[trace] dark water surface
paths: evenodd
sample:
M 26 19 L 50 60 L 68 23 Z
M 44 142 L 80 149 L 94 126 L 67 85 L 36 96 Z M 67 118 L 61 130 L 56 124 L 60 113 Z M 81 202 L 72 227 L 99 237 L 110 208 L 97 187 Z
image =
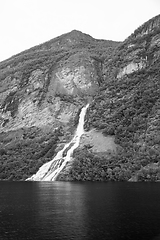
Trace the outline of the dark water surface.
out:
M 67 240 L 104 239 L 108 240 L 131 239 L 137 240 L 160 239 L 160 183 L 85 183 L 53 182 L 0 182 L 0 240 L 47 240 L 52 239 Z

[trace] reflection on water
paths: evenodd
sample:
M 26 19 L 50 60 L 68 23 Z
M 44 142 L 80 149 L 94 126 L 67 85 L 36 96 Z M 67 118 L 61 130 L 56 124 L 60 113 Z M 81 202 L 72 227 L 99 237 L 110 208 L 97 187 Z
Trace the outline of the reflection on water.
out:
M 58 233 L 62 236 L 67 238 L 67 236 L 71 236 L 76 234 L 78 236 L 86 236 L 86 228 L 83 224 L 86 220 L 86 213 L 85 196 L 83 193 L 83 187 L 81 184 L 77 185 L 73 185 L 72 183 L 68 183 L 56 182 L 54 185 L 50 182 L 42 183 L 44 182 L 38 182 L 38 197 L 40 200 L 41 205 L 40 205 L 38 217 L 41 221 L 42 226 L 49 227 L 46 225 L 52 223 L 52 219 L 56 219 L 56 223 L 54 226 L 54 232 Z M 74 189 L 73 186 L 77 186 Z M 47 223 L 45 222 L 47 217 Z
M 0 182 L 0 239 L 5 240 L 15 239 L 18 240 L 40 240 L 51 239 L 68 240 L 72 239 L 79 240 L 116 239 L 114 240 L 125 239 L 143 239 L 147 240 L 152 239 L 159 239 L 160 233 L 159 223 L 160 223 L 160 183 L 91 183 L 35 182 Z

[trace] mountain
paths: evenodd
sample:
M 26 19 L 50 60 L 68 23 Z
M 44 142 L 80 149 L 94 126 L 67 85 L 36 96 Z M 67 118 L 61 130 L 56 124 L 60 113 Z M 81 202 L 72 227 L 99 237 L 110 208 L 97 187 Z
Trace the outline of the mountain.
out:
M 160 140 L 159 136 L 160 126 L 159 122 L 160 118 L 160 83 L 159 79 L 160 75 L 160 15 L 148 21 L 141 26 L 129 37 L 122 43 L 118 47 L 112 56 L 110 60 L 104 63 L 104 81 L 101 87 L 101 92 L 94 100 L 90 109 L 94 109 L 94 112 L 90 111 L 88 124 L 102 130 L 103 134 L 113 134 L 115 137 L 115 142 L 121 148 L 116 156 L 112 156 L 110 160 L 110 171 L 109 169 L 110 179 L 119 180 L 144 181 L 156 181 L 160 179 L 160 169 L 159 165 L 160 153 Z
M 24 180 L 32 174 L 35 173 L 42 164 L 51 160 L 59 148 L 63 147 L 64 143 L 71 139 L 76 127 L 81 108 L 97 94 L 100 85 L 102 72 L 102 61 L 111 54 L 112 51 L 119 43 L 111 41 L 97 40 L 88 35 L 75 30 L 18 54 L 0 63 L 0 159 L 0 179 Z
M 89 102 L 90 103 L 85 120 L 85 133 L 81 140 L 80 145 L 74 152 L 74 161 L 66 166 L 59 176 L 58 180 L 95 180 L 106 181 L 111 180 L 116 181 L 120 180 L 141 181 L 160 181 L 160 169 L 159 165 L 160 153 L 159 123 L 160 105 L 159 99 L 160 93 L 160 14 L 145 23 L 141 26 L 123 42 L 118 42 L 95 39 L 88 35 L 76 30 L 63 35 L 18 54 L 0 63 L 0 180 L 24 180 L 36 172 L 43 163 L 50 161 L 55 155 L 72 137 L 76 128 L 81 108 Z

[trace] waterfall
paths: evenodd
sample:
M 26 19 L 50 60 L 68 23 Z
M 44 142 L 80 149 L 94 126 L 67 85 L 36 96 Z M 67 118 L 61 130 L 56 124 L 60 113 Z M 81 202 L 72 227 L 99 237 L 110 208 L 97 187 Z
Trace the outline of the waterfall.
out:
M 39 168 L 38 172 L 26 180 L 27 181 L 55 181 L 60 172 L 62 171 L 66 164 L 66 163 L 70 161 L 74 150 L 79 146 L 80 139 L 82 135 L 84 132 L 84 122 L 85 116 L 87 109 L 89 106 L 89 104 L 86 105 L 86 106 L 82 108 L 79 119 L 79 121 L 75 134 L 73 138 L 69 143 L 65 144 L 64 148 L 58 152 L 54 159 L 46 163 Z M 68 148 L 69 148 L 65 157 L 63 157 L 63 155 L 64 151 Z

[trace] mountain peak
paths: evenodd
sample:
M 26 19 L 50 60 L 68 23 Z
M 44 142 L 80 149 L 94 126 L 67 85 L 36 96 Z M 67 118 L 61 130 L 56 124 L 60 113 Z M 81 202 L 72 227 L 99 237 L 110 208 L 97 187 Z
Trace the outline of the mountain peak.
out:
M 83 36 L 87 36 L 91 38 L 93 38 L 91 36 L 78 30 L 75 29 L 67 33 L 68 34 L 74 36 L 80 36 L 78 37 Z
M 76 35 L 83 35 L 86 34 L 78 30 L 74 29 L 73 30 L 67 33 L 67 34 Z
M 61 36 L 60 37 L 60 38 L 73 40 L 74 42 L 78 42 L 82 40 L 85 41 L 92 41 L 95 39 L 89 35 L 78 30 L 72 30 L 72 31 L 65 34 Z

